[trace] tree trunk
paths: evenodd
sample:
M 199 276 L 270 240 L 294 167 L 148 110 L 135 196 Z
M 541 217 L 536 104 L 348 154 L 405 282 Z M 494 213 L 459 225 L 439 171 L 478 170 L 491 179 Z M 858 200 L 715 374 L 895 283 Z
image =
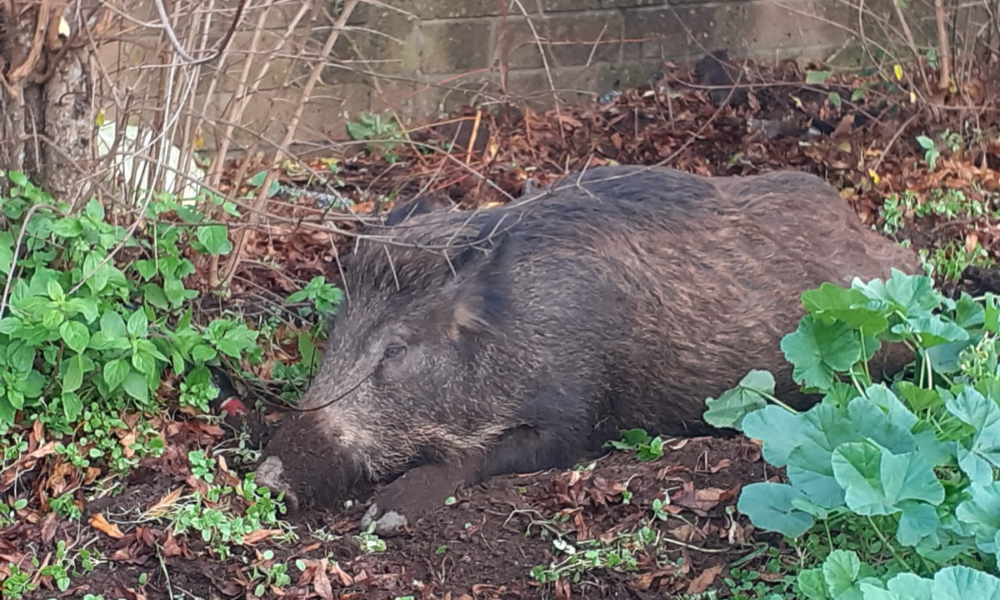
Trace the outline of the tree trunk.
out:
M 60 201 L 76 205 L 85 189 L 95 128 L 92 55 L 82 21 L 75 21 L 77 15 L 93 24 L 97 15 L 94 4 L 86 0 L 9 0 L 0 4 L 0 57 L 2 64 L 0 75 L 0 169 L 21 171 Z M 3 177 L 0 187 L 10 184 Z

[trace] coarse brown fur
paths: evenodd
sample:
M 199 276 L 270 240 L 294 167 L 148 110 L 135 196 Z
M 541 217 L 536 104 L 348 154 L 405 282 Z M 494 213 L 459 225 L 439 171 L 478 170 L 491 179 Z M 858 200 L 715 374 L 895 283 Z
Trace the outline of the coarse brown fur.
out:
M 570 466 L 623 429 L 637 427 L 666 436 L 709 433 L 701 417 L 705 401 L 733 386 L 752 368 L 775 372 L 778 396 L 795 407 L 805 407 L 817 399 L 800 394 L 779 345 L 804 314 L 799 294 L 827 282 L 848 286 L 853 279 L 887 278 L 892 268 L 916 274 L 920 264 L 916 255 L 867 229 L 834 189 L 813 175 L 782 171 L 746 178 L 708 178 L 661 167 L 599 167 L 564 179 L 549 196 L 478 212 L 440 211 L 405 205 L 392 214 L 394 245 L 366 239 L 345 262 L 348 297 L 335 318 L 321 368 L 300 407 L 315 407 L 345 395 L 320 411 L 296 414 L 281 427 L 267 449 L 258 477 L 263 483 L 287 491 L 294 504 L 325 507 L 364 491 L 369 484 L 426 463 L 473 464 L 461 479 L 480 480 L 491 475 Z M 910 356 L 883 355 L 890 372 Z

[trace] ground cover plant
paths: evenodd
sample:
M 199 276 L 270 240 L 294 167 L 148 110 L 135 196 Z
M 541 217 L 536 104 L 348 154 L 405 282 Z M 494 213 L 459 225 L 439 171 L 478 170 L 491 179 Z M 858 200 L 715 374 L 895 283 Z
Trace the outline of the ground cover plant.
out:
M 237 252 L 231 225 L 245 213 L 239 205 L 205 193 L 197 207 L 162 193 L 151 198 L 134 230 L 130 213 L 94 199 L 72 212 L 18 173 L 6 173 L 15 188 L 0 200 L 0 289 L 0 598 L 498 598 L 657 597 L 741 599 L 989 597 L 996 576 L 995 457 L 997 300 L 986 292 L 997 255 L 997 125 L 988 112 L 975 122 L 952 119 L 931 127 L 898 84 L 871 73 L 842 76 L 791 69 L 764 71 L 775 85 L 753 90 L 756 105 L 718 108 L 704 91 L 685 88 L 681 69 L 663 69 L 671 88 L 643 86 L 606 101 L 507 117 L 479 114 L 488 153 L 466 151 L 468 139 L 442 138 L 434 123 L 405 130 L 386 115 L 364 115 L 349 132 L 364 152 L 283 165 L 283 178 L 269 189 L 276 224 L 248 234 L 240 267 L 224 295 L 212 286 L 211 261 Z M 843 289 L 827 286 L 803 295 L 810 314 L 783 346 L 802 383 L 826 398 L 823 405 L 799 415 L 782 408 L 765 372 L 750 373 L 738 388 L 707 404 L 707 417 L 748 434 L 730 439 L 664 439 L 653 432 L 627 431 L 603 459 L 563 472 L 501 478 L 450 498 L 425 524 L 404 537 L 383 539 L 357 526 L 365 506 L 356 502 L 340 514 L 287 517 L 281 498 L 256 485 L 250 472 L 279 405 L 295 401 L 313 370 L 324 333 L 322 319 L 341 303 L 333 254 L 349 251 L 351 237 L 295 227 L 347 206 L 362 214 L 421 192 L 442 194 L 467 208 L 521 194 L 529 177 L 544 184 L 570 170 L 611 163 L 663 162 L 705 174 L 747 174 L 779 168 L 805 169 L 828 178 L 871 226 L 924 252 L 934 278 L 902 276 Z M 753 120 L 806 110 L 834 121 L 879 103 L 897 108 L 839 138 L 762 137 L 751 129 Z M 895 381 L 875 383 L 864 359 L 888 343 L 912 346 L 916 360 Z M 254 157 L 234 162 L 226 185 L 239 202 L 258 193 L 266 179 Z M 786 91 L 806 81 L 845 86 L 849 91 Z
M 943 297 L 928 277 L 895 273 L 888 281 L 854 282 L 850 289 L 827 284 L 802 296 L 809 315 L 781 343 L 787 360 L 794 365 L 794 378 L 803 388 L 824 395 L 821 403 L 800 414 L 774 397 L 774 377 L 766 371 L 752 371 L 736 388 L 708 402 L 707 421 L 720 427 L 733 427 L 763 442 L 762 455 L 769 464 L 786 470 L 788 482 L 759 482 L 744 486 L 737 506 L 757 527 L 786 535 L 800 552 L 795 587 L 799 597 L 819 600 L 840 598 L 895 599 L 931 597 L 991 597 L 1000 587 L 997 571 L 997 527 L 996 436 L 1000 415 L 996 337 L 1000 330 L 1000 307 L 994 294 L 977 299 L 963 293 L 957 301 Z M 874 382 L 867 361 L 886 344 L 902 344 L 914 352 L 916 360 L 889 385 Z

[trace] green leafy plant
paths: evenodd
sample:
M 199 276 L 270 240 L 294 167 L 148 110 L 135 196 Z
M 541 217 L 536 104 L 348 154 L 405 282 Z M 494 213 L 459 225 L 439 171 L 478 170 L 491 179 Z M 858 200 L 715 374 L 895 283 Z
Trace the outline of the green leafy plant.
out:
M 250 473 L 244 476 L 239 485 L 212 486 L 206 494 L 194 493 L 187 501 L 174 504 L 168 517 L 172 521 L 176 535 L 183 535 L 192 532 L 198 533 L 202 539 L 220 559 L 225 560 L 231 555 L 232 545 L 241 545 L 247 535 L 263 528 L 284 526 L 279 518 L 287 509 L 281 501 L 283 495 L 274 498 L 267 488 L 256 486 L 254 475 Z
M 366 149 L 370 152 L 374 151 L 376 147 L 375 141 L 390 152 L 386 157 L 390 162 L 394 162 L 396 158 L 390 151 L 398 145 L 398 140 L 403 139 L 403 134 L 399 124 L 394 118 L 386 118 L 379 114 L 362 113 L 358 120 L 347 122 L 346 127 L 349 135 L 355 140 L 370 140 L 374 142 L 366 145 Z
M 641 429 L 620 430 L 623 437 L 621 441 L 610 441 L 605 445 L 620 450 L 633 450 L 637 451 L 637 459 L 643 462 L 651 462 L 663 456 L 663 447 L 664 441 L 659 437 L 651 438 L 645 430 Z
M 287 565 L 280 563 L 273 563 L 275 553 L 271 550 L 264 550 L 263 557 L 265 564 L 254 566 L 250 577 L 251 581 L 256 582 L 254 589 L 254 595 L 262 598 L 268 589 L 275 589 L 279 590 L 287 586 L 291 583 L 291 579 L 288 573 Z
M 374 531 L 376 524 L 372 523 L 367 529 L 354 537 L 359 546 L 360 550 L 366 554 L 383 553 L 386 549 L 385 541 L 380 538 Z
M 788 483 L 758 482 L 744 487 L 737 506 L 758 528 L 783 534 L 802 549 L 805 559 L 797 580 L 798 591 L 804 598 L 913 598 L 861 590 L 862 582 L 881 587 L 897 578 L 941 577 L 946 568 L 993 569 L 1000 539 L 1000 482 L 995 478 L 1000 459 L 1000 373 L 996 340 L 1000 330 L 1000 304 L 992 294 L 979 301 L 965 294 L 956 302 L 935 291 L 930 278 L 894 272 L 889 280 L 854 281 L 849 289 L 827 283 L 801 295 L 807 313 L 796 331 L 784 337 L 780 345 L 792 368 L 792 377 L 805 390 L 822 396 L 821 402 L 801 413 L 774 399 L 774 379 L 768 372 L 752 371 L 737 388 L 707 401 L 706 421 L 718 427 L 733 427 L 762 442 L 763 457 L 773 466 L 786 468 Z M 890 382 L 875 383 L 868 364 L 877 351 L 890 344 L 906 346 L 915 359 Z
M 551 583 L 564 578 L 577 584 L 585 574 L 600 569 L 610 569 L 624 571 L 635 571 L 638 565 L 636 553 L 646 546 L 655 546 L 658 542 L 658 532 L 650 527 L 644 526 L 635 532 L 618 536 L 607 545 L 599 540 L 586 540 L 574 545 L 561 538 L 553 539 L 554 554 L 557 558 L 548 565 L 539 565 L 532 568 L 531 573 L 534 579 L 542 584 Z
M 198 294 L 182 283 L 195 269 L 185 250 L 191 248 L 214 256 L 231 251 L 226 228 L 164 194 L 148 203 L 146 231 L 131 236 L 93 199 L 76 214 L 16 172 L 9 172 L 12 189 L 0 201 L 0 286 L 10 289 L 7 301 L 0 309 L 0 431 L 5 461 L 12 460 L 8 453 L 24 443 L 14 425 L 20 412 L 22 422 L 40 421 L 57 442 L 56 450 L 80 470 L 97 461 L 118 472 L 126 472 L 144 457 L 161 453 L 164 445 L 156 429 L 125 416 L 157 414 L 162 408 L 157 394 L 165 372 L 182 378 L 180 404 L 206 410 L 212 389 L 207 382 L 207 365 L 217 365 L 223 356 L 235 362 L 258 362 L 263 352 L 256 344 L 257 333 L 235 318 L 219 318 L 204 327 L 194 324 L 192 310 L 183 306 Z M 177 217 L 189 226 L 177 226 Z M 176 217 L 162 218 L 171 211 Z
M 920 146 L 924 151 L 924 158 L 930 170 L 933 171 L 936 169 L 937 162 L 940 157 L 940 152 L 934 140 L 927 136 L 922 135 L 917 137 L 916 140 Z

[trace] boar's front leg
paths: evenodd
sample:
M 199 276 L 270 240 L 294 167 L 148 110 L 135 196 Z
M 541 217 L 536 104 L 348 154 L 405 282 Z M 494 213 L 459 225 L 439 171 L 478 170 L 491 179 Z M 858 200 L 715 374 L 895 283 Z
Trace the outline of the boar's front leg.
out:
M 505 432 L 484 453 L 468 456 L 459 461 L 430 464 L 411 469 L 378 492 L 362 521 L 362 527 L 366 528 L 374 521 L 376 533 L 386 537 L 402 533 L 407 527 L 441 506 L 461 488 L 476 485 L 491 477 L 500 475 L 570 468 L 581 458 L 589 431 L 584 416 L 574 411 L 559 411 L 553 415 L 551 410 L 533 410 L 532 424 L 519 426 Z M 552 409 L 552 403 L 546 403 L 545 408 Z

